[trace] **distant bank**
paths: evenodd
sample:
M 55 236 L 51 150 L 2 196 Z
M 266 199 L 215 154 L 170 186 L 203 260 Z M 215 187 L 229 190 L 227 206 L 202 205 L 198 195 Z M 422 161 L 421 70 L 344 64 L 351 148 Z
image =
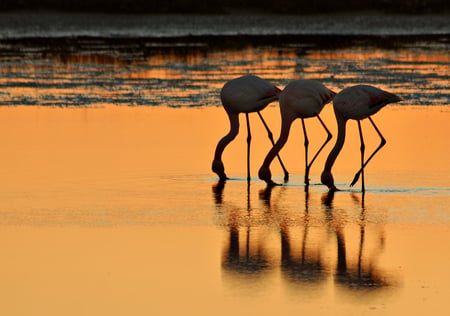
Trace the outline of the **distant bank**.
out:
M 106 39 L 154 39 L 159 41 L 164 40 L 172 42 L 184 38 L 189 41 L 221 41 L 230 37 L 235 43 L 239 38 L 250 39 L 264 39 L 272 42 L 282 37 L 284 41 L 297 40 L 300 36 L 303 42 L 309 38 L 315 41 L 323 37 L 326 41 L 343 37 L 375 37 L 383 39 L 387 37 L 438 37 L 447 43 L 450 35 L 450 14 L 415 15 L 385 14 L 332 14 L 310 15 L 201 15 L 197 14 L 173 15 L 154 14 L 126 15 L 90 13 L 32 12 L 0 12 L 0 40 L 49 39 L 99 38 Z

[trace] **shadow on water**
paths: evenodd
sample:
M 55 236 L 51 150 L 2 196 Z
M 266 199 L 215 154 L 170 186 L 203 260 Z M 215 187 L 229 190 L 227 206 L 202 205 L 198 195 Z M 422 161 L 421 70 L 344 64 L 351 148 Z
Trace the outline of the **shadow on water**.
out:
M 294 188 L 284 187 L 267 187 L 259 192 L 260 207 L 253 207 L 250 185 L 246 195 L 240 195 L 246 200 L 231 202 L 226 197 L 225 182 L 220 181 L 212 187 L 216 209 L 216 216 L 226 231 L 226 237 L 222 259 L 222 270 L 225 276 L 239 276 L 240 280 L 258 276 L 260 281 L 258 286 L 264 286 L 263 279 L 274 278 L 267 272 L 279 270 L 282 284 L 292 291 L 309 291 L 314 288 L 322 292 L 331 284 L 342 293 L 362 292 L 367 294 L 378 293 L 385 289 L 392 289 L 396 284 L 396 277 L 380 268 L 380 258 L 386 245 L 386 241 L 383 223 L 374 223 L 367 220 L 370 210 L 365 206 L 364 197 L 354 193 L 350 194 L 351 202 L 345 208 L 335 207 L 335 195 L 333 191 L 319 196 L 306 190 L 299 194 L 299 204 L 295 207 L 286 207 L 283 203 Z

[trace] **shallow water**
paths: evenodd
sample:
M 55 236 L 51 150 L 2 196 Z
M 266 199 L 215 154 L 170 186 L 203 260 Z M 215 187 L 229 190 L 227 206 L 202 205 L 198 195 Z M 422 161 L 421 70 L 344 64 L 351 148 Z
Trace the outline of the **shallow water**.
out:
M 0 314 L 8 315 L 160 315 L 177 314 L 208 315 L 297 313 L 347 315 L 422 315 L 428 313 L 441 316 L 450 313 L 447 298 L 450 292 L 450 181 L 449 68 L 448 41 L 408 41 L 384 46 L 369 40 L 363 46 L 352 40 L 346 45 L 292 42 L 273 45 L 246 45 L 233 48 L 215 44 L 161 46 L 160 42 L 138 48 L 101 39 L 75 40 L 66 47 L 49 46 L 42 42 L 6 44 L 0 51 L 0 105 L 0 119 L 2 151 L 0 170 L 0 235 L 2 242 Z M 336 182 L 341 191 L 329 195 L 319 178 L 330 144 L 312 167 L 308 191 L 303 184 L 303 138 L 300 123 L 294 123 L 290 138 L 281 155 L 291 175 L 289 183 L 269 189 L 255 175 L 271 144 L 256 117 L 251 117 L 253 133 L 250 186 L 245 179 L 245 133 L 240 134 L 223 155 L 229 181 L 222 183 L 209 171 L 214 147 L 229 125 L 217 98 L 224 81 L 246 72 L 258 74 L 283 87 L 289 80 L 301 77 L 321 80 L 335 91 L 356 83 L 370 83 L 400 94 L 406 101 L 385 107 L 374 118 L 388 142 L 366 169 L 366 193 L 362 196 L 359 185 L 348 187 L 359 163 L 359 139 L 355 122 L 349 122 L 347 141 L 334 167 Z M 326 138 L 317 120 L 307 120 L 312 151 Z M 276 103 L 262 112 L 276 135 L 281 124 Z M 374 150 L 380 140 L 363 120 L 367 150 Z M 320 115 L 335 136 L 336 126 L 331 104 Z M 282 182 L 282 170 L 275 161 L 271 166 L 275 181 Z
M 213 148 L 228 126 L 221 108 L 115 107 L 92 108 L 0 107 L 2 144 L 0 236 L 3 241 L 1 271 L 2 313 L 10 315 L 37 314 L 55 315 L 106 314 L 224 314 L 249 312 L 270 315 L 280 311 L 289 314 L 300 311 L 321 315 L 325 313 L 395 315 L 406 312 L 412 315 L 420 315 L 432 309 L 444 316 L 448 311 L 449 276 L 450 206 L 448 132 L 449 107 L 425 107 L 391 106 L 378 113 L 376 119 L 389 142 L 368 167 L 366 173 L 367 193 L 362 197 L 359 184 L 349 189 L 348 184 L 358 163 L 358 142 L 356 123 L 348 129 L 352 132 L 335 167 L 337 184 L 343 190 L 331 196 L 318 180 L 325 157 L 320 156 L 311 171 L 311 184 L 306 194 L 303 182 L 301 127 L 297 123 L 282 156 L 291 174 L 290 183 L 269 190 L 254 177 L 249 188 L 245 179 L 245 135 L 240 135 L 223 156 L 231 180 L 222 186 L 209 170 Z M 260 124 L 254 124 L 254 145 L 252 149 L 252 175 L 270 147 Z M 270 107 L 264 111 L 269 125 L 278 128 L 278 108 Z M 332 122 L 332 109 L 328 105 L 323 112 L 323 121 Z M 275 162 L 272 167 L 275 181 L 283 179 L 280 168 Z M 324 135 L 311 133 L 311 146 L 317 146 Z M 368 148 L 376 146 L 377 139 L 367 136 Z M 400 116 L 404 118 L 401 125 L 396 124 Z

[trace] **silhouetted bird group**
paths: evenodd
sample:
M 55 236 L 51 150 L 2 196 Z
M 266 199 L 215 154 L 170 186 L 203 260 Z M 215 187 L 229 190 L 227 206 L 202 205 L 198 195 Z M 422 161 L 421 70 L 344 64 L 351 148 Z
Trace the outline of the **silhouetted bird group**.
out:
M 252 112 L 257 112 L 267 130 L 273 145 L 260 168 L 258 174 L 260 179 L 266 182 L 269 187 L 277 184 L 271 180 L 270 164 L 277 155 L 284 171 L 284 181 L 288 181 L 289 175 L 278 154 L 287 141 L 292 122 L 299 117 L 302 122 L 305 141 L 305 186 L 309 186 L 309 173 L 311 166 L 319 154 L 331 139 L 332 134 L 319 116 L 323 106 L 333 100 L 333 104 L 338 128 L 336 142 L 329 154 L 321 175 L 321 182 L 332 191 L 337 191 L 331 170 L 345 142 L 346 130 L 346 124 L 349 119 L 357 120 L 361 144 L 361 167 L 354 177 L 351 187 L 362 177 L 362 192 L 365 192 L 364 175 L 364 169 L 368 163 L 386 142 L 384 138 L 370 116 L 376 113 L 387 104 L 402 101 L 399 96 L 369 85 L 357 85 L 345 88 L 337 94 L 326 87 L 318 81 L 301 79 L 292 81 L 282 90 L 261 78 L 250 74 L 228 81 L 221 90 L 221 101 L 230 121 L 230 130 L 217 144 L 212 165 L 212 171 L 218 175 L 221 181 L 228 179 L 226 175 L 221 156 L 225 148 L 236 136 L 239 130 L 239 114 L 244 113 L 246 117 L 248 135 L 247 140 L 247 181 L 250 181 L 250 151 L 251 135 L 248 114 Z M 325 141 L 309 162 L 308 158 L 308 147 L 309 143 L 304 120 L 311 117 L 317 117 L 328 135 Z M 274 143 L 271 132 L 261 115 L 260 111 L 275 100 L 279 100 L 281 116 L 281 129 L 279 139 Z M 360 120 L 368 118 L 380 138 L 380 144 L 370 156 L 365 160 L 365 147 Z

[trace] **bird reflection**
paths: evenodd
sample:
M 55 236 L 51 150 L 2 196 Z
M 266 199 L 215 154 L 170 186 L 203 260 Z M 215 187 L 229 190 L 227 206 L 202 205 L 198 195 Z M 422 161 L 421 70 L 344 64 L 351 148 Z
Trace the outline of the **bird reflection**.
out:
M 229 202 L 225 202 L 223 196 L 225 185 L 225 181 L 220 180 L 212 188 L 214 199 L 219 217 L 222 218 L 222 225 L 227 226 L 228 238 L 223 253 L 222 267 L 227 271 L 254 275 L 262 272 L 266 270 L 270 267 L 270 257 L 265 249 L 264 244 L 258 237 L 258 233 L 252 224 L 253 218 L 250 196 L 250 185 L 247 186 L 247 199 L 245 208 L 239 207 Z
M 223 192 L 226 182 L 225 180 L 219 180 L 212 188 L 213 195 L 216 206 L 217 206 L 220 208 L 223 202 Z
M 300 252 L 295 252 L 296 242 L 296 238 L 292 238 L 292 234 L 290 222 L 294 222 L 289 216 L 278 209 L 277 201 L 272 197 L 273 186 L 268 186 L 260 192 L 260 198 L 264 203 L 267 212 L 278 227 L 280 232 L 281 254 L 281 267 L 282 275 L 288 280 L 294 282 L 303 282 L 316 283 L 325 279 L 325 269 L 320 250 L 314 250 L 308 247 L 308 237 L 310 221 L 309 210 L 309 193 L 305 191 L 305 202 L 303 224 L 303 231 L 301 240 L 298 244 Z M 284 191 L 285 187 L 280 187 L 280 192 Z
M 364 195 L 353 194 L 347 196 L 331 190 L 317 199 L 313 192 L 301 191 L 300 205 L 287 207 L 285 203 L 291 188 L 284 186 L 267 186 L 259 191 L 259 208 L 252 205 L 251 186 L 247 186 L 246 194 L 232 194 L 232 190 L 243 184 L 235 183 L 229 187 L 229 195 L 243 197 L 241 203 L 228 201 L 224 194 L 226 181 L 218 181 L 212 188 L 216 209 L 216 216 L 221 226 L 226 228 L 226 237 L 222 255 L 222 271 L 240 286 L 245 277 L 245 282 L 254 280 L 258 282 L 270 280 L 268 272 L 279 268 L 281 280 L 294 290 L 304 289 L 309 292 L 312 286 L 316 289 L 327 284 L 332 284 L 342 292 L 360 290 L 367 293 L 386 288 L 394 283 L 389 274 L 379 268 L 378 259 L 384 248 L 385 243 L 383 231 L 377 229 L 375 233 L 365 204 Z M 345 209 L 335 206 L 335 194 L 344 199 L 351 198 Z M 266 238 L 274 231 L 277 238 Z
M 335 194 L 334 191 L 330 191 L 322 197 L 322 203 L 325 209 L 326 218 L 330 227 L 336 233 L 337 251 L 337 265 L 335 277 L 335 281 L 338 285 L 342 285 L 350 289 L 357 289 L 361 288 L 368 289 L 377 289 L 389 285 L 387 278 L 380 269 L 376 266 L 377 256 L 371 256 L 365 254 L 366 224 L 366 209 L 364 203 L 364 194 L 360 200 L 354 193 L 351 197 L 356 206 L 360 209 L 359 220 L 359 239 L 357 256 L 356 260 L 348 260 L 347 245 L 345 237 L 345 222 L 341 219 L 339 210 L 335 209 L 333 203 Z M 377 250 L 374 255 L 377 255 L 383 249 L 384 243 L 384 236 L 381 235 Z

